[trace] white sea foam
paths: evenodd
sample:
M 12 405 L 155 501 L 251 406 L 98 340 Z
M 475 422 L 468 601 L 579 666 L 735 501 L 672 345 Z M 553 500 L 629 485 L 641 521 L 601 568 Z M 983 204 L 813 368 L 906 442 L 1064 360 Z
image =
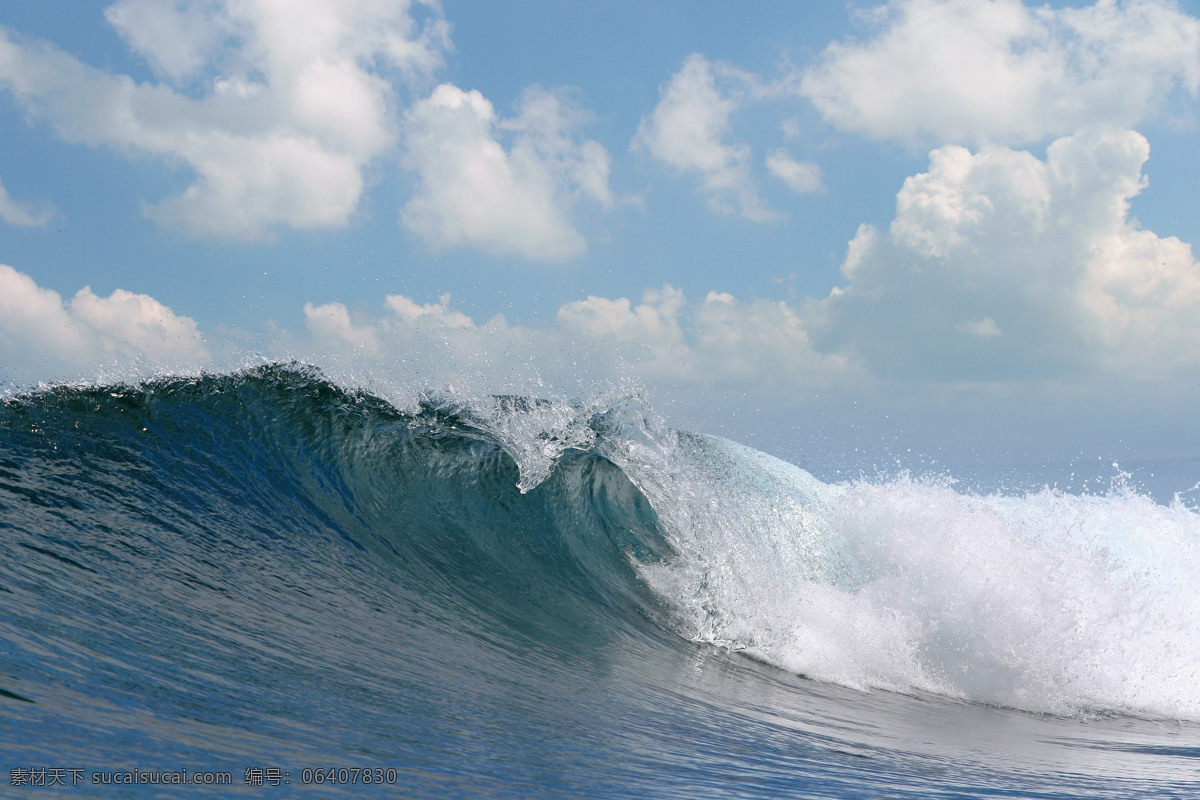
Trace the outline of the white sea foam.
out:
M 682 438 L 667 487 L 644 486 L 679 552 L 669 562 L 639 567 L 645 580 L 677 610 L 679 632 L 690 638 L 733 648 L 789 671 L 864 689 L 921 690 L 1039 712 L 1073 714 L 1111 711 L 1200 719 L 1200 514 L 1178 503 L 1166 507 L 1127 489 L 1100 496 L 1076 496 L 1049 489 L 1017 496 L 963 494 L 946 483 L 907 477 L 826 486 L 799 468 L 730 442 L 702 437 Z M 639 484 L 636 464 L 626 469 Z

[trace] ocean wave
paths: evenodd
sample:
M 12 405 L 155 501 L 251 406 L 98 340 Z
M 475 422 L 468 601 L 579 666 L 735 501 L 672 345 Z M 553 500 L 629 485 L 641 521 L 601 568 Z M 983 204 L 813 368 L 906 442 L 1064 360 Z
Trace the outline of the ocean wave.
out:
M 1083 497 L 1051 490 L 1008 496 L 959 492 L 947 483 L 905 476 L 827 485 L 793 465 L 725 440 L 668 429 L 636 395 L 572 402 L 520 397 L 426 393 L 404 404 L 336 385 L 310 367 L 271 365 L 241 372 L 106 386 L 55 386 L 7 399 L 0 408 L 0 513 L 22 555 L 7 581 L 42 595 L 10 610 L 34 630 L 52 618 L 86 640 L 86 628 L 109 627 L 114 647 L 133 648 L 179 669 L 220 670 L 231 652 L 281 664 L 280 650 L 308 640 L 282 596 L 307 598 L 311 613 L 346 613 L 345 604 L 448 624 L 517 659 L 537 650 L 552 659 L 605 658 L 608 648 L 668 648 L 681 639 L 732 650 L 795 674 L 859 689 L 923 692 L 1053 715 L 1125 714 L 1200 719 L 1200 515 L 1180 504 L 1161 505 L 1131 490 Z M 145 641 L 155 625 L 189 630 L 198 655 L 185 669 Z M 193 618 L 196 608 L 220 609 L 220 620 L 209 625 Z M 259 640 L 238 633 L 250 624 L 276 633 Z M 70 623 L 64 609 L 88 608 L 84 623 Z

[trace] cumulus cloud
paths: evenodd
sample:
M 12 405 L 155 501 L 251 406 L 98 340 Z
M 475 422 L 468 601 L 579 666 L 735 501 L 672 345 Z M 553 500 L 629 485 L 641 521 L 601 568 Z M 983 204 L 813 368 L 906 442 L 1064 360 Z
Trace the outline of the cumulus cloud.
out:
M 491 103 L 479 91 L 465 91 L 451 84 L 442 84 L 428 98 L 413 105 L 405 115 L 404 165 L 418 174 L 418 190 L 402 211 L 401 222 L 436 248 L 470 245 L 495 254 L 514 253 L 536 259 L 557 260 L 582 254 L 587 242 L 571 223 L 568 212 L 578 198 L 587 198 L 606 208 L 614 204 L 608 181 L 610 159 L 606 148 L 577 134 L 586 117 L 564 95 L 533 88 L 523 94 L 516 118 L 500 119 Z M 512 145 L 506 150 L 502 137 L 512 138 Z
M 378 354 L 380 346 L 378 334 L 370 323 L 356 325 L 345 305 L 340 303 L 332 303 L 316 306 L 310 302 L 305 304 L 304 309 L 306 324 L 313 334 L 324 341 L 337 343 L 337 348 L 373 355 Z
M 0 219 L 10 224 L 25 227 L 39 227 L 45 225 L 53 215 L 53 211 L 49 209 L 43 209 L 39 211 L 32 211 L 26 204 L 20 203 L 11 198 L 2 182 L 0 182 Z
M 650 288 L 643 295 L 642 302 L 635 305 L 627 298 L 612 299 L 595 296 L 565 304 L 558 311 L 557 320 L 563 332 L 576 342 L 589 341 L 596 349 L 610 353 L 621 353 L 643 373 L 676 378 L 686 376 L 692 368 L 692 353 L 680 318 L 687 308 L 687 301 L 683 291 L 668 285 L 659 290 Z
M 908 179 L 897 196 L 896 216 L 886 233 L 864 224 L 850 245 L 842 270 L 849 283 L 812 308 L 821 319 L 816 331 L 820 344 L 862 354 L 881 373 L 947 378 L 1008 379 L 1093 372 L 1119 374 L 1128 379 L 1158 380 L 1178 369 L 1200 367 L 1200 269 L 1188 244 L 1144 230 L 1129 215 L 1130 201 L 1146 186 L 1141 170 L 1150 153 L 1146 139 L 1135 131 L 1108 131 L 1061 138 L 1050 145 L 1044 161 L 1027 152 L 990 144 L 974 152 L 959 146 L 946 146 L 931 153 L 929 170 Z
M 106 15 L 133 50 L 145 57 L 161 81 L 141 83 L 94 68 L 44 41 L 27 41 L 0 27 L 0 82 L 33 117 L 46 120 L 63 140 L 149 154 L 189 165 L 197 179 L 180 195 L 150 206 L 147 213 L 161 222 L 198 234 L 237 239 L 260 239 L 281 226 L 305 229 L 346 224 L 362 196 L 364 166 L 395 144 L 394 89 L 388 70 L 415 81 L 437 67 L 448 44 L 448 27 L 433 3 L 419 16 L 412 3 L 309 1 L 301 7 L 262 0 L 193 0 L 167 4 L 143 0 L 121 0 Z
M 614 300 L 594 296 L 564 305 L 558 312 L 559 325 L 574 336 L 610 346 L 619 343 L 644 348 L 641 356 L 627 356 L 632 366 L 644 376 L 688 382 L 751 382 L 764 387 L 780 382 L 793 385 L 826 386 L 833 377 L 846 375 L 851 365 L 842 356 L 817 354 L 800 313 L 786 303 L 757 299 L 747 303 L 727 293 L 711 291 L 699 302 L 689 303 L 681 290 L 666 285 L 662 290 L 647 290 L 637 306 L 625 297 Z
M 875 32 L 867 40 L 835 42 L 827 47 L 816 65 L 804 74 L 800 89 L 832 125 L 879 139 L 946 142 L 1025 144 L 1095 126 L 1129 127 L 1163 110 L 1172 92 L 1181 87 L 1195 96 L 1200 89 L 1200 22 L 1165 0 L 1102 0 L 1081 8 L 1028 7 L 1019 0 L 895 0 L 866 15 Z
M 719 376 L 726 380 L 743 380 L 768 387 L 777 383 L 808 388 L 824 387 L 843 378 L 852 371 L 852 364 L 840 355 L 818 353 L 810 336 L 808 326 L 797 311 L 785 302 L 760 300 L 744 302 L 727 293 L 709 292 L 704 301 L 694 310 L 696 343 L 693 348 L 699 363 L 698 374 Z
M 152 297 L 117 289 L 107 297 L 98 296 L 86 286 L 65 303 L 59 293 L 38 286 L 31 277 L 9 266 L 0 264 L 0 371 L 7 380 L 20 384 L 39 380 L 93 377 L 100 369 L 123 370 L 134 366 L 140 370 L 160 368 L 195 369 L 211 361 L 194 319 L 176 314 Z
M 697 173 L 701 181 L 699 192 L 708 198 L 709 207 L 720 214 L 736 214 L 758 223 L 780 219 L 781 215 L 760 197 L 750 168 L 751 148 L 731 138 L 731 117 L 755 87 L 754 78 L 727 65 L 710 63 L 702 54 L 692 54 L 680 69 L 660 90 L 660 101 L 651 114 L 642 120 L 633 143 L 634 149 L 643 149 L 656 159 L 683 173 Z
M 682 291 L 670 285 L 646 291 L 639 302 L 593 296 L 565 304 L 558 310 L 555 325 L 534 327 L 512 324 L 500 314 L 482 324 L 452 307 L 448 294 L 435 303 L 421 304 L 405 295 L 388 295 L 380 312 L 352 312 L 340 303 L 305 306 L 306 335 L 299 337 L 281 336 L 274 348 L 279 353 L 309 353 L 321 363 L 334 363 L 357 374 L 380 368 L 390 376 L 410 375 L 435 384 L 467 384 L 493 391 L 510 390 L 514 385 L 567 387 L 597 379 L 614 385 L 630 379 L 666 398 L 675 393 L 694 394 L 697 385 L 710 389 L 728 386 L 776 387 L 800 397 L 819 387 L 825 387 L 857 369 L 847 358 L 817 354 L 798 311 L 785 303 L 761 300 L 743 301 L 728 294 L 712 292 L 699 301 L 689 301 Z

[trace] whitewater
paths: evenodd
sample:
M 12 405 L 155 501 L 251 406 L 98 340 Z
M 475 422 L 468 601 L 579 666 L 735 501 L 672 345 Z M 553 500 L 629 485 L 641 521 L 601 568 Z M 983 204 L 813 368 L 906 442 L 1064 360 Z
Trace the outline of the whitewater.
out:
M 1200 788 L 1200 511 L 1180 498 L 1156 498 L 1124 482 L 1089 494 L 1044 487 L 987 492 L 962 487 L 950 477 L 896 473 L 830 481 L 734 441 L 673 429 L 636 393 L 570 400 L 443 391 L 392 397 L 333 381 L 309 366 L 275 364 L 230 373 L 38 388 L 0 400 L 0 744 L 4 757 L 0 796 L 29 797 L 53 774 L 65 792 L 108 797 L 214 796 L 321 796 L 552 798 L 1197 797 Z

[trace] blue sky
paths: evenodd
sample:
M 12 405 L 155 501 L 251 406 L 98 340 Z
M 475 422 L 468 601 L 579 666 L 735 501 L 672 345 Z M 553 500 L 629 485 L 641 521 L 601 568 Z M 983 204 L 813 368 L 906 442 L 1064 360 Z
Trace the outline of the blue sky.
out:
M 228 368 L 255 358 L 308 358 L 339 379 L 392 388 L 434 386 L 592 395 L 637 387 L 675 424 L 727 434 L 795 458 L 821 429 L 928 450 L 941 443 L 1063 455 L 1087 450 L 1144 456 L 1195 455 L 1200 364 L 1200 286 L 1196 104 L 1200 88 L 1200 4 L 1157 1 L 1025 5 L 1014 0 L 898 0 L 889 4 L 603 3 L 317 2 L 126 0 L 75 5 L 67 16 L 47 4 L 2 3 L 0 15 L 0 376 L 15 387 L 50 380 Z

